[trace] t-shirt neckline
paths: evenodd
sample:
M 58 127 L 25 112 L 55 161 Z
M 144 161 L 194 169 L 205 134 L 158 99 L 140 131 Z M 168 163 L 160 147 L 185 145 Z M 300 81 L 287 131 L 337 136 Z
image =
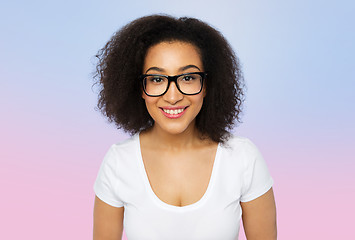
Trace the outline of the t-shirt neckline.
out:
M 212 191 L 215 184 L 215 180 L 218 168 L 221 148 L 220 142 L 218 144 L 212 169 L 212 172 L 209 181 L 208 186 L 203 196 L 197 202 L 187 205 L 181 207 L 173 205 L 166 203 L 159 198 L 154 192 L 150 184 L 146 170 L 144 164 L 141 151 L 139 132 L 134 137 L 135 142 L 137 147 L 136 146 L 136 151 L 138 162 L 139 167 L 144 184 L 147 190 L 149 195 L 154 201 L 158 205 L 163 208 L 168 209 L 175 211 L 183 211 L 195 209 L 204 204 L 211 194 Z

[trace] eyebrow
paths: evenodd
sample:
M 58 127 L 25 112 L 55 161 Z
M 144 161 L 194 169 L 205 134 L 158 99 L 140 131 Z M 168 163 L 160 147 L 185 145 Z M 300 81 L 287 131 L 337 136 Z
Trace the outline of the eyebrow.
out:
M 195 65 L 189 64 L 191 65 L 187 65 L 183 67 L 179 68 L 179 71 L 183 71 L 188 69 L 191 68 L 195 68 L 199 70 L 200 71 L 201 71 L 200 68 L 199 68 Z M 162 68 L 156 67 L 153 67 L 149 68 L 146 72 L 146 73 L 151 70 L 154 70 L 160 72 L 164 72 L 164 69 Z

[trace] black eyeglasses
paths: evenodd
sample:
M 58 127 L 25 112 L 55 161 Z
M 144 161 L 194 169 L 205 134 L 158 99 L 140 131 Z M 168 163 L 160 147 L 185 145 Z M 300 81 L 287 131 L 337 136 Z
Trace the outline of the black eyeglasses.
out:
M 143 89 L 146 95 L 153 97 L 163 96 L 168 90 L 171 82 L 174 82 L 177 88 L 182 94 L 187 95 L 194 95 L 199 94 L 202 90 L 203 86 L 203 82 L 207 75 L 207 73 L 203 72 L 194 72 L 190 73 L 186 73 L 174 76 L 170 76 L 157 74 L 145 74 L 140 76 L 140 79 L 143 85 Z

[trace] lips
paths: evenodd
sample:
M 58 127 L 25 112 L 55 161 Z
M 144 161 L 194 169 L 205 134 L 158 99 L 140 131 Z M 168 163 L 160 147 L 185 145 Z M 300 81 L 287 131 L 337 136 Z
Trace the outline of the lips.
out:
M 174 119 L 177 118 L 181 117 L 186 111 L 186 110 L 188 107 L 164 107 L 160 108 L 162 112 L 166 117 Z

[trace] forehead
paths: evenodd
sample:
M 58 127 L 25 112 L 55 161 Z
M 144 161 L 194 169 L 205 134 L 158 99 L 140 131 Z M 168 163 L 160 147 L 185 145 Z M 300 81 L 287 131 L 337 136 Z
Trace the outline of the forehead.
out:
M 190 43 L 178 41 L 173 41 L 171 42 L 162 42 L 154 45 L 149 48 L 145 57 L 144 61 L 143 72 L 145 72 L 148 68 L 155 67 L 161 68 L 167 71 L 173 71 L 181 68 L 188 65 L 195 65 L 201 69 L 203 68 L 202 61 L 199 49 L 194 45 Z

